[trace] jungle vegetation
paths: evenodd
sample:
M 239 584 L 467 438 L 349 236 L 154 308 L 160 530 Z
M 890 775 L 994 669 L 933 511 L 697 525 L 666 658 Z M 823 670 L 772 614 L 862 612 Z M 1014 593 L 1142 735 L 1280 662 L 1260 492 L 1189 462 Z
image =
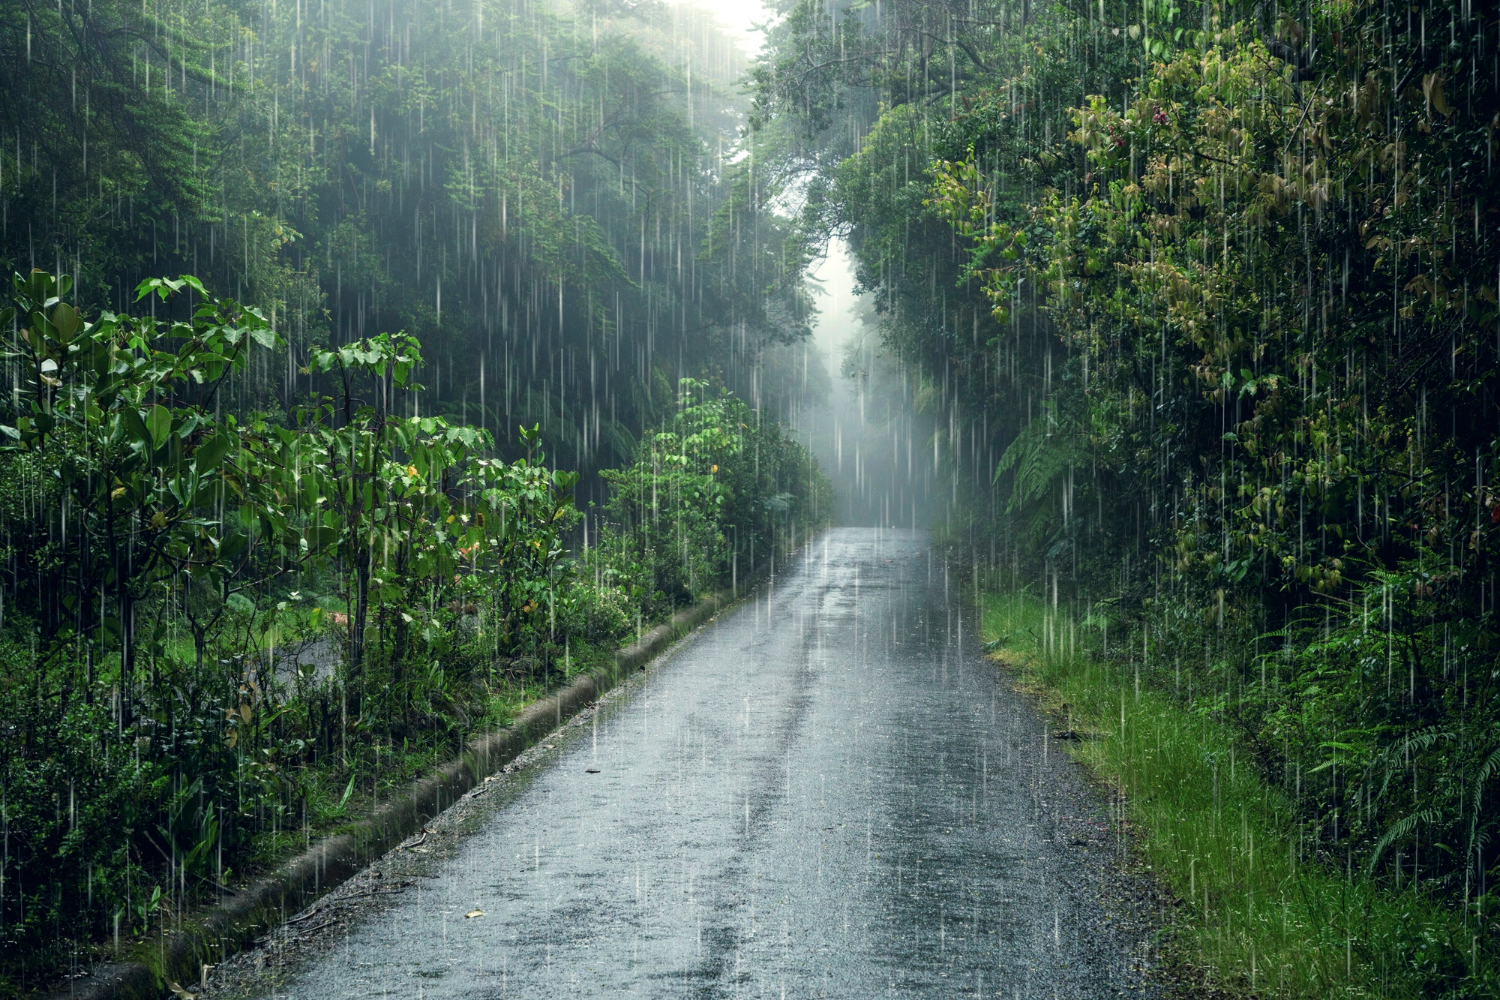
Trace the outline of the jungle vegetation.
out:
M 79 307 L 125 310 L 143 279 L 189 272 L 218 293 L 260 308 L 285 341 L 282 358 L 267 356 L 234 386 L 235 402 L 291 405 L 305 348 L 401 329 L 427 346 L 423 407 L 497 432 L 538 421 L 554 457 L 582 470 L 624 461 L 641 429 L 675 407 L 676 378 L 712 368 L 753 403 L 775 407 L 800 388 L 788 377 L 762 387 L 753 377 L 767 350 L 804 336 L 808 315 L 795 239 L 767 203 L 777 194 L 737 135 L 746 102 L 736 85 L 745 57 L 695 8 L 592 0 L 357 4 L 342 0 L 178 0 L 37 4 L 21 0 L 0 12 L 0 191 L 0 265 L 24 274 L 34 267 L 70 277 Z

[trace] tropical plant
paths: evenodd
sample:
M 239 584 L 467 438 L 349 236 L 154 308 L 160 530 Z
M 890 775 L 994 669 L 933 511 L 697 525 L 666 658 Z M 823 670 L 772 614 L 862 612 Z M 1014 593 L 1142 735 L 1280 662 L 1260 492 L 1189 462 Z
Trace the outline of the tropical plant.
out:
M 168 303 L 178 295 L 190 296 L 183 319 L 168 322 L 106 313 L 86 323 L 66 300 L 70 280 L 37 271 L 14 278 L 17 307 L 0 314 L 0 323 L 23 321 L 13 357 L 25 375 L 8 401 L 0 428 L 15 471 L 34 482 L 42 478 L 60 513 L 59 531 L 27 536 L 15 531 L 12 542 L 41 572 L 33 608 L 50 652 L 83 644 L 100 655 L 111 646 L 119 653 L 123 722 L 130 723 L 135 667 L 141 642 L 161 643 L 160 630 L 135 615 L 140 604 L 183 578 L 216 580 L 216 590 L 226 596 L 255 541 L 281 546 L 285 521 L 236 418 L 220 415 L 217 394 L 227 379 L 245 366 L 252 347 L 273 348 L 279 341 L 259 311 L 210 296 L 195 278 L 143 281 L 136 297 Z

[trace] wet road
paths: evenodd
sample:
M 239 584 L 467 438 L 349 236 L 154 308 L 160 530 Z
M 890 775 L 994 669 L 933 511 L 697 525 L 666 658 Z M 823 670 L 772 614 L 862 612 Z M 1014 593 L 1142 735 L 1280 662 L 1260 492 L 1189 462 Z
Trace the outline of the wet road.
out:
M 1129 897 L 1143 888 L 1138 878 L 1122 874 L 1106 809 L 1048 737 L 1044 721 L 985 661 L 951 584 L 919 533 L 839 528 L 819 538 L 755 598 L 701 631 L 583 724 L 572 725 L 453 849 L 379 911 L 352 922 L 286 969 L 264 995 L 322 1000 L 345 997 L 833 997 L 926 996 L 1089 997 L 1140 991 L 1149 919 Z

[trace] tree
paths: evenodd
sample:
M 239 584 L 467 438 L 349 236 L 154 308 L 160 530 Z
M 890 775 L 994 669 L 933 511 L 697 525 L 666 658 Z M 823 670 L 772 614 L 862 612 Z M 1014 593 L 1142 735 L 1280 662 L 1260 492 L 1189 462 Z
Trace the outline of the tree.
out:
M 490 591 L 506 637 L 514 640 L 520 614 L 530 615 L 544 605 L 536 587 L 552 584 L 562 552 L 562 534 L 574 520 L 571 497 L 577 473 L 547 471 L 537 428 L 521 431 L 527 455 L 513 464 L 481 457 L 494 446 L 489 433 L 435 417 L 392 413 L 399 392 L 409 394 L 413 411 L 420 387 L 411 377 L 422 361 L 418 341 L 407 335 L 381 335 L 331 350 L 313 350 L 308 370 L 334 376 L 340 395 L 296 411 L 295 426 L 278 431 L 284 446 L 280 466 L 294 488 L 311 547 L 337 563 L 347 579 L 348 635 L 347 661 L 352 678 L 365 669 L 371 604 L 385 611 L 390 637 L 385 650 L 399 683 L 401 664 L 409 651 L 414 610 L 425 605 L 428 614 L 453 601 L 468 603 L 476 589 Z M 475 586 L 466 593 L 465 576 L 475 577 Z

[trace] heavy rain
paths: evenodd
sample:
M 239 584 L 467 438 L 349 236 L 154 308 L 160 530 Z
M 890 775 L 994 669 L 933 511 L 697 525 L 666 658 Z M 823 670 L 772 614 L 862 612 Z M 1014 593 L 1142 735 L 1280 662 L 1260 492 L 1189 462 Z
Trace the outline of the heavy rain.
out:
M 0 399 L 0 998 L 657 997 L 1482 997 L 1500 995 L 1500 653 L 1494 557 L 1500 557 L 1500 182 L 1500 9 L 1457 0 L 0 0 L 0 311 L 7 392 Z

